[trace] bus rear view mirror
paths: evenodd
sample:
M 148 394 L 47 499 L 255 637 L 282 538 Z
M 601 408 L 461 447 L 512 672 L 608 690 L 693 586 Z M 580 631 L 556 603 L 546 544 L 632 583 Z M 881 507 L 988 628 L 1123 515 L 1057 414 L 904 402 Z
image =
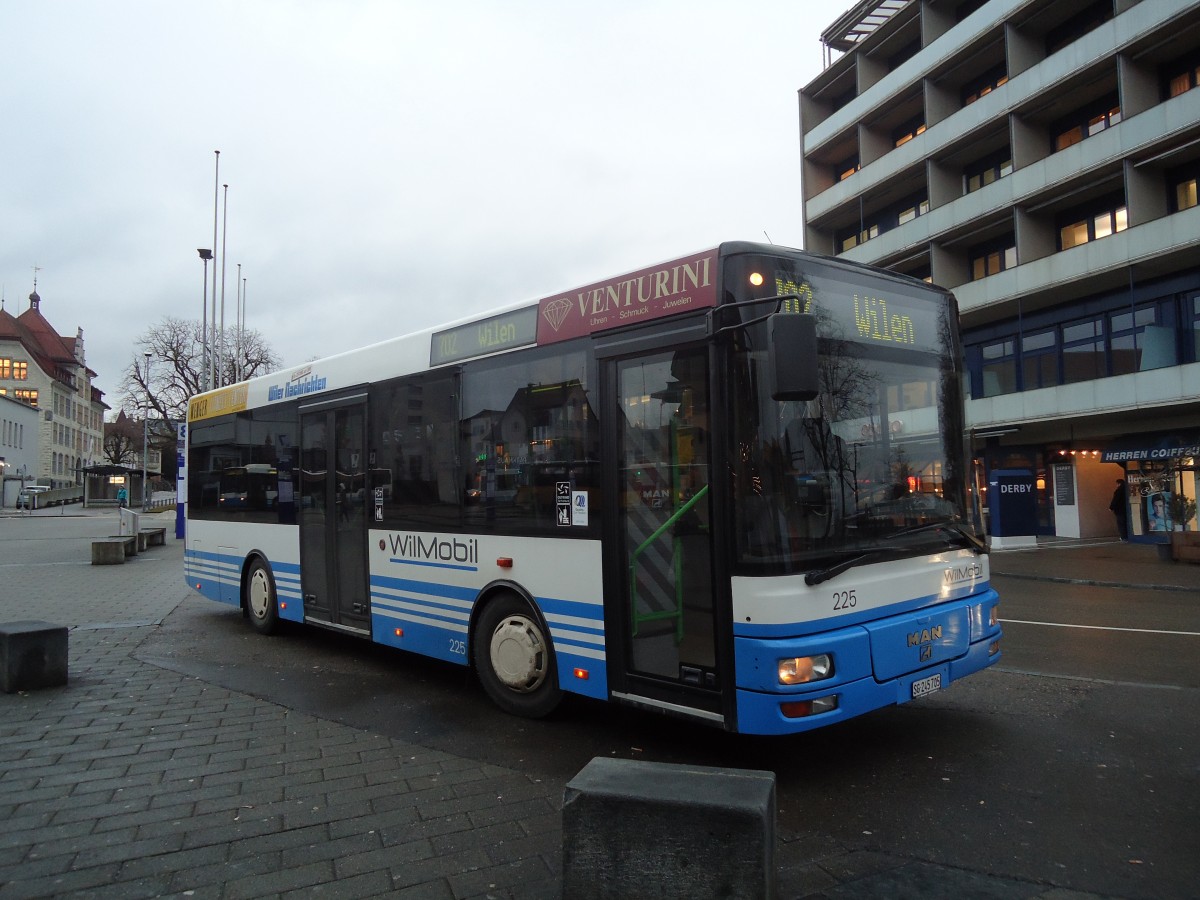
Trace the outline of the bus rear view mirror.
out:
M 819 392 L 818 373 L 818 348 L 815 317 L 809 314 L 781 313 L 772 314 L 767 320 L 770 388 L 772 399 L 779 401 L 792 400 L 806 401 L 814 399 Z

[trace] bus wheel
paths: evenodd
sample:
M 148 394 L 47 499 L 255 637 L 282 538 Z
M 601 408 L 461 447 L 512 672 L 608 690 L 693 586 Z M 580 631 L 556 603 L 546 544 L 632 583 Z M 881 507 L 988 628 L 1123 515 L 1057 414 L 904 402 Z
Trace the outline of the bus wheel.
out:
M 561 700 L 562 693 L 558 686 L 553 649 L 547 641 L 539 622 L 526 602 L 514 594 L 504 594 L 488 604 L 481 614 L 477 624 L 472 647 L 474 664 L 486 692 L 499 707 L 508 713 L 529 718 L 539 718 L 551 713 Z
M 260 559 L 255 559 L 250 566 L 244 591 L 245 608 L 251 623 L 256 630 L 263 634 L 272 634 L 279 628 L 279 620 L 276 593 L 272 577 L 266 564 Z

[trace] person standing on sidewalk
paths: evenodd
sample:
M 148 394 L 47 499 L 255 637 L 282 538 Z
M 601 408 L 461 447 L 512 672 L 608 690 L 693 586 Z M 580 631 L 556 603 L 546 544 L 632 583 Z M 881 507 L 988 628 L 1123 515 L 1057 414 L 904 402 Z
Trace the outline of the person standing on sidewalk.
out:
M 125 508 L 128 498 L 128 493 L 125 487 L 123 486 L 117 490 L 117 497 L 119 508 Z
M 1125 479 L 1116 479 L 1117 486 L 1110 503 L 1110 508 L 1116 516 L 1119 535 L 1122 541 L 1128 541 L 1128 507 L 1125 495 Z

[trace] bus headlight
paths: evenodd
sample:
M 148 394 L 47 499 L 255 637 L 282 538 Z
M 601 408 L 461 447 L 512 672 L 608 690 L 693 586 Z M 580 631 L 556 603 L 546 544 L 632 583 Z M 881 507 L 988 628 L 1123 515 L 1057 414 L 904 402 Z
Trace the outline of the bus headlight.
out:
M 832 674 L 832 660 L 828 654 L 782 659 L 778 660 L 778 679 L 781 684 L 788 685 L 802 684 L 827 678 Z

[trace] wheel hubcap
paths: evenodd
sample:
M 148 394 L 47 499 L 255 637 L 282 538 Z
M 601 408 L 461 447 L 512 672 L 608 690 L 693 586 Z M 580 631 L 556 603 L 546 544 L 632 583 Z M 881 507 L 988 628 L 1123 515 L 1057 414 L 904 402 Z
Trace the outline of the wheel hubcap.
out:
M 523 693 L 533 692 L 545 681 L 547 674 L 547 656 L 545 642 L 539 627 L 525 616 L 511 616 L 502 621 L 493 633 L 490 644 L 490 658 L 493 670 L 500 682 L 512 690 Z
M 270 602 L 269 586 L 265 572 L 259 569 L 252 574 L 249 584 L 249 605 L 251 614 L 258 619 L 264 618 L 268 613 Z

